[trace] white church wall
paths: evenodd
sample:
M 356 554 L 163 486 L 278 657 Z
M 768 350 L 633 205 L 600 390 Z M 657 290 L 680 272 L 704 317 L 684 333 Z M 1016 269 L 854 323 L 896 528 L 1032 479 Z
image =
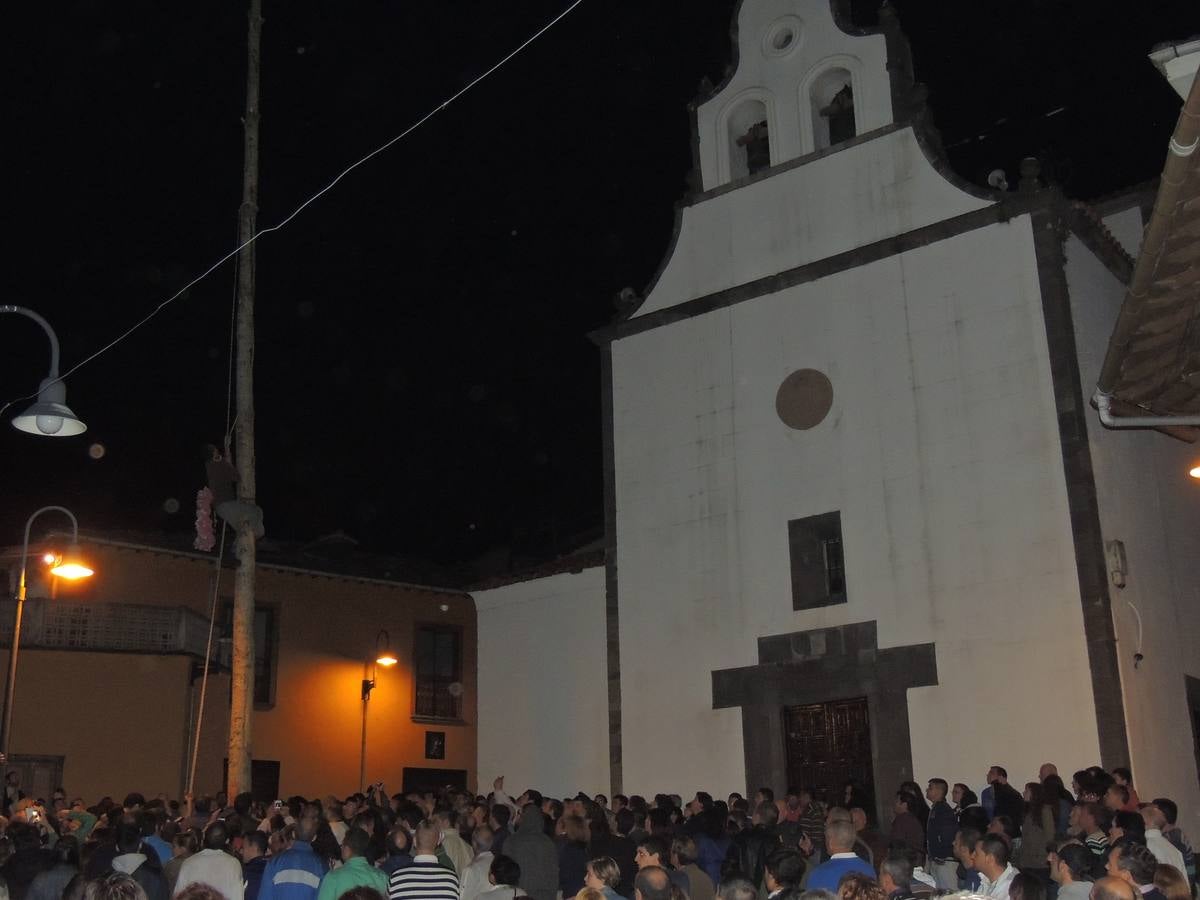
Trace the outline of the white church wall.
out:
M 609 791 L 609 758 L 605 589 L 605 571 L 602 566 L 473 592 L 478 612 L 478 773 L 482 792 L 498 774 L 506 776 L 506 787 L 517 792 L 533 786 L 552 796 L 572 796 L 580 790 L 590 793 Z
M 637 314 L 643 315 L 901 234 L 936 222 L 988 206 L 991 202 L 968 194 L 946 181 L 927 160 L 911 128 L 903 128 L 857 145 L 849 146 L 800 166 L 711 197 L 683 209 L 679 233 L 669 261 Z
M 1111 589 L 1133 774 L 1140 797 L 1169 796 L 1190 816 L 1183 826 L 1193 832 L 1200 827 L 1200 793 L 1184 674 L 1200 678 L 1200 485 L 1186 473 L 1200 455 L 1196 447 L 1152 431 L 1105 429 L 1095 415 L 1088 415 L 1088 433 L 1104 540 L 1124 542 L 1127 564 L 1126 587 Z M 1125 291 L 1123 285 L 1074 237 L 1067 243 L 1067 271 L 1084 397 L 1091 397 Z M 1140 614 L 1142 663 L 1134 667 L 1139 628 L 1134 606 Z
M 860 134 L 892 123 L 891 88 L 887 73 L 885 38 L 881 35 L 856 36 L 842 31 L 833 20 L 829 0 L 766 0 L 743 3 L 739 11 L 737 69 L 721 91 L 696 109 L 701 173 L 705 191 L 745 175 L 745 167 L 730 157 L 742 150 L 731 141 L 728 124 L 748 97 L 765 102 L 771 166 L 822 148 L 820 129 L 814 127 L 812 88 L 827 71 L 847 75 L 853 91 L 856 132 Z
M 613 346 L 617 530 L 621 616 L 624 786 L 627 792 L 745 789 L 740 710 L 713 710 L 710 670 L 755 664 L 759 636 L 877 620 L 880 647 L 935 642 L 940 684 L 909 691 L 915 777 L 981 783 L 988 764 L 1006 764 L 1014 781 L 1035 777 L 1040 763 L 1052 759 L 1068 772 L 1098 760 L 1098 744 L 1046 341 L 1028 216 L 1020 217 L 819 280 L 619 340 Z M 841 510 L 849 601 L 843 605 L 793 612 L 787 527 L 789 519 Z M 775 415 L 775 391 L 788 373 L 807 366 L 826 372 L 834 385 L 834 405 L 826 421 L 810 431 L 791 431 Z

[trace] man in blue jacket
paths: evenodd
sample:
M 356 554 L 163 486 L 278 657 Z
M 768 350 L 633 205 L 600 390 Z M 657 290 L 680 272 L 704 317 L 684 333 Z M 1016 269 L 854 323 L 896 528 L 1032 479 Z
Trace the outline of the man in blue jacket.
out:
M 875 872 L 872 866 L 854 853 L 856 834 L 852 822 L 834 821 L 827 825 L 825 831 L 825 842 L 830 858 L 811 872 L 806 887 L 808 891 L 823 889 L 837 893 L 839 882 L 844 875 L 851 872 L 858 872 L 874 879 Z
M 320 883 L 327 870 L 326 862 L 316 854 L 311 845 L 319 824 L 316 818 L 306 814 L 296 823 L 296 839 L 289 849 L 271 859 L 263 873 L 257 900 L 316 900 Z

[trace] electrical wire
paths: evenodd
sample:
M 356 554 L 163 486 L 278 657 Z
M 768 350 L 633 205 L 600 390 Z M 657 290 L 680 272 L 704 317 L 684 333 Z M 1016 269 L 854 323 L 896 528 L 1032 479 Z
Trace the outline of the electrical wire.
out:
M 397 135 L 374 149 L 344 169 L 326 185 L 301 203 L 278 223 L 262 229 L 219 259 L 173 294 L 161 302 L 143 317 L 111 341 L 61 374 L 56 381 L 61 381 L 121 343 L 159 314 L 164 309 L 239 253 L 265 235 L 281 230 L 309 206 L 336 186 L 345 176 L 395 145 L 459 99 L 518 55 L 579 6 L 584 0 L 574 0 L 569 5 L 500 60 L 447 99 L 434 107 Z M 37 397 L 36 392 L 9 400 L 0 409 L 1 415 L 10 405 Z

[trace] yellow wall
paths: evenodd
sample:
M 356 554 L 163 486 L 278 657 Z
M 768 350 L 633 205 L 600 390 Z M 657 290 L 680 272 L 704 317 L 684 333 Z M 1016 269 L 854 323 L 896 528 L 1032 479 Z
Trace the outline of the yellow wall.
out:
M 362 720 L 361 683 L 375 654 L 376 633 L 386 628 L 399 665 L 379 671 L 368 714 L 367 782 L 383 780 L 390 789 L 399 790 L 404 767 L 466 769 L 470 787 L 475 785 L 476 733 L 476 640 L 474 603 L 467 595 L 259 567 L 257 604 L 277 607 L 278 634 L 274 706 L 255 712 L 252 729 L 252 757 L 280 761 L 282 794 L 347 794 L 358 789 Z M 12 752 L 66 755 L 65 788 L 90 799 L 135 790 L 179 796 L 188 727 L 190 657 L 29 650 L 21 655 Z M 59 584 L 55 589 L 60 600 L 188 606 L 208 617 L 214 561 L 89 542 L 82 549 L 98 573 L 87 581 Z M 416 624 L 449 624 L 463 628 L 463 724 L 412 722 L 415 697 L 411 670 Z M 228 677 L 210 678 L 196 793 L 213 792 L 220 786 L 227 728 Z M 424 759 L 425 730 L 446 732 L 446 759 L 439 762 Z M 223 572 L 220 596 L 232 597 L 232 570 Z M 45 588 L 31 580 L 30 597 L 44 595 Z

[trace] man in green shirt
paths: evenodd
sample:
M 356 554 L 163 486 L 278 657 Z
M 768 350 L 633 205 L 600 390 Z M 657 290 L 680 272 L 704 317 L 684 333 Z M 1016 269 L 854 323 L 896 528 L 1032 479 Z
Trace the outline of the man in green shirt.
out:
M 347 891 L 362 886 L 373 888 L 386 898 L 388 887 L 388 877 L 380 870 L 374 867 L 366 857 L 370 843 L 370 837 L 362 828 L 350 828 L 342 844 L 341 853 L 343 864 L 340 868 L 332 869 L 321 878 L 316 900 L 336 900 Z

